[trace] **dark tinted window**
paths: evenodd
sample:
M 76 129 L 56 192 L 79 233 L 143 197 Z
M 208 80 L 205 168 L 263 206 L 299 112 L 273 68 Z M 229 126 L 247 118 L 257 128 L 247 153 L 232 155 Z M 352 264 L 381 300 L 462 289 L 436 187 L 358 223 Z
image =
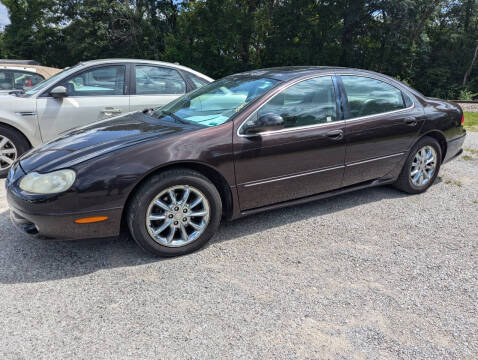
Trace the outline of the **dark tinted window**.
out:
M 28 89 L 36 85 L 40 82 L 44 80 L 44 79 L 41 75 L 33 73 L 17 71 L 14 71 L 13 73 L 15 90 L 16 89 Z
M 0 70 L 0 90 L 8 90 L 13 89 L 13 75 L 10 71 Z
M 342 80 L 347 96 L 349 107 L 349 113 L 347 118 L 353 118 L 388 112 L 404 108 L 404 104 L 402 94 L 400 90 L 384 82 L 370 78 L 358 76 L 342 76 Z
M 185 83 L 183 79 L 177 71 L 173 69 L 155 66 L 141 65 L 136 65 L 136 94 L 184 94 L 186 89 Z
M 192 74 L 188 74 L 189 77 L 191 81 L 192 81 L 196 88 L 199 88 L 203 86 L 208 84 L 209 82 L 206 80 L 196 76 Z
M 410 98 L 407 94 L 403 93 L 402 93 L 404 100 L 406 108 L 407 107 L 411 107 L 413 104 L 412 100 Z
M 58 85 L 66 86 L 69 97 L 70 96 L 97 96 L 120 95 L 124 95 L 125 75 L 125 66 L 118 65 L 95 68 L 81 73 Z
M 21 71 L 17 70 L 0 70 L 0 90 L 17 90 L 28 89 L 42 81 L 44 78 L 40 75 L 30 72 Z
M 304 126 L 332 122 L 336 120 L 336 103 L 333 83 L 332 78 L 327 76 L 306 80 L 291 86 L 268 101 L 258 112 L 258 117 L 270 113 L 281 115 L 284 119 L 286 128 Z

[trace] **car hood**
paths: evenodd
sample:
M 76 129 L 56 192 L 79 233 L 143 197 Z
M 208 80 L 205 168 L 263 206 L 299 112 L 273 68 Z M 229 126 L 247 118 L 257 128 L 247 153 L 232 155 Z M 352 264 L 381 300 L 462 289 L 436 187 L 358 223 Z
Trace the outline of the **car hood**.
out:
M 20 165 L 26 173 L 33 171 L 46 172 L 69 167 L 113 151 L 147 141 L 157 141 L 203 128 L 199 126 L 177 123 L 172 118 L 171 121 L 157 119 L 141 112 L 136 112 L 72 130 L 49 142 L 28 152 L 20 158 Z

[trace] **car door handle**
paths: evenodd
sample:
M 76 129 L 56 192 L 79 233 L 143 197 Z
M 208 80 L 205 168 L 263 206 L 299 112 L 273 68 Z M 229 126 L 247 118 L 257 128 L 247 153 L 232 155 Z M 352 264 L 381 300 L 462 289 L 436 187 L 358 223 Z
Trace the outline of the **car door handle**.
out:
M 343 131 L 341 130 L 335 130 L 331 131 L 326 134 L 327 136 L 328 137 L 334 140 L 341 140 L 343 137 Z
M 404 121 L 407 125 L 411 126 L 415 126 L 417 125 L 417 121 L 415 117 L 408 117 L 404 119 Z
M 111 116 L 116 114 L 120 114 L 122 111 L 120 109 L 110 108 L 106 108 L 101 112 L 106 116 Z

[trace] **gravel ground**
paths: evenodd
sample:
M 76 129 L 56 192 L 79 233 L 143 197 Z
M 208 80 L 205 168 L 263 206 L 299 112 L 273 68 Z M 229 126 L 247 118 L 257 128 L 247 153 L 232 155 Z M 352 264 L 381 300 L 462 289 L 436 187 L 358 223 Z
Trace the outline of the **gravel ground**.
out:
M 463 110 L 463 111 L 468 112 L 478 112 L 478 103 L 461 103 L 458 101 L 457 103 L 460 105 Z
M 16 231 L 9 221 L 2 180 L 0 194 L 0 359 L 148 359 L 478 359 L 478 153 L 466 152 L 467 156 L 444 165 L 434 186 L 421 196 L 406 196 L 389 187 L 371 189 L 305 205 L 261 214 L 223 225 L 211 244 L 199 252 L 179 258 L 160 260 L 143 253 L 127 238 L 70 242 L 46 242 L 30 239 Z M 468 135 L 465 148 L 478 150 L 478 132 Z

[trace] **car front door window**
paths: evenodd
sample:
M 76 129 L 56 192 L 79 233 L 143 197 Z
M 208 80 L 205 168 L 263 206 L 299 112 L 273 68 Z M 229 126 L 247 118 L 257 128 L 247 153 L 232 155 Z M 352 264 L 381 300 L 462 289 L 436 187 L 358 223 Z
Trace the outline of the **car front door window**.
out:
M 125 65 L 114 65 L 112 66 L 108 66 L 96 68 L 78 74 L 59 84 L 67 89 L 67 93 L 69 97 L 86 96 L 101 96 L 124 95 L 125 81 Z
M 334 85 L 330 76 L 325 76 L 302 81 L 289 87 L 271 99 L 262 107 L 258 110 L 258 117 L 268 114 L 274 114 L 282 116 L 285 124 L 285 128 L 292 128 L 333 122 L 337 120 L 337 116 Z

